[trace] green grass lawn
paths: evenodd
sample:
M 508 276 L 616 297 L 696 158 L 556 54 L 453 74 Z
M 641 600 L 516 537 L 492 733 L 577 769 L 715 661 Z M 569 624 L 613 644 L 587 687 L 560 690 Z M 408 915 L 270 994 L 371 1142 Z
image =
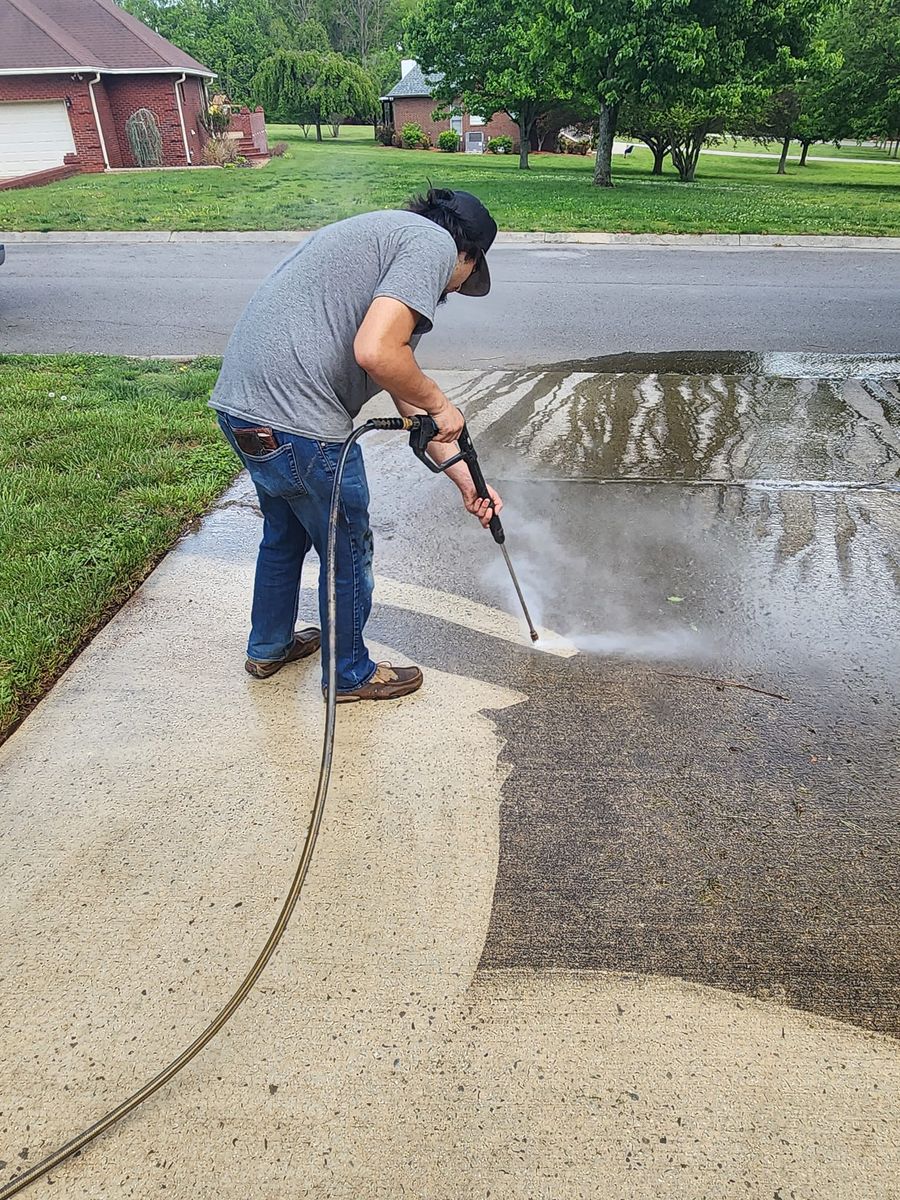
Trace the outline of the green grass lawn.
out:
M 663 179 L 650 177 L 651 155 L 641 146 L 630 158 L 615 156 L 616 189 L 592 188 L 590 157 L 535 155 L 530 172 L 519 172 L 514 157 L 451 155 L 436 152 L 395 150 L 374 145 L 370 129 L 344 129 L 339 140 L 307 141 L 296 127 L 272 126 L 269 138 L 289 142 L 288 154 L 264 168 L 129 172 L 103 176 L 81 176 L 45 187 L 0 193 L 0 228 L 15 230 L 239 230 L 312 228 L 362 211 L 401 205 L 411 192 L 427 187 L 427 181 L 473 190 L 490 206 L 503 230 L 596 230 L 646 232 L 719 232 L 884 235 L 900 233 L 900 166 L 856 162 L 811 164 L 778 178 L 771 160 L 701 155 L 696 183 L 681 184 L 669 165 Z
M 239 466 L 206 405 L 219 362 L 200 359 L 188 367 L 166 363 L 82 356 L 45 357 L 0 356 L 0 739 L 39 696 L 78 647 L 130 593 L 189 520 L 202 512 L 235 475 Z

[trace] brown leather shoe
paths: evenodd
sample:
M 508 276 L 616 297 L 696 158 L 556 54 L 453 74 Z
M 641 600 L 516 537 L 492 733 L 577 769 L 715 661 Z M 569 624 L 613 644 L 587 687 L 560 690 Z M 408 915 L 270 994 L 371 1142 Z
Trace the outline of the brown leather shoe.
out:
M 350 691 L 338 692 L 336 699 L 338 704 L 368 700 L 384 700 L 398 698 L 417 691 L 423 684 L 423 672 L 417 667 L 395 667 L 388 663 L 379 663 L 373 676 L 363 685 Z M 323 687 L 323 695 L 327 691 Z
M 319 629 L 314 627 L 310 627 L 295 633 L 293 643 L 286 656 L 280 660 L 269 662 L 258 661 L 248 658 L 245 663 L 245 670 L 253 677 L 257 679 L 267 679 L 276 673 L 286 664 L 308 657 L 316 652 L 320 648 L 321 637 Z

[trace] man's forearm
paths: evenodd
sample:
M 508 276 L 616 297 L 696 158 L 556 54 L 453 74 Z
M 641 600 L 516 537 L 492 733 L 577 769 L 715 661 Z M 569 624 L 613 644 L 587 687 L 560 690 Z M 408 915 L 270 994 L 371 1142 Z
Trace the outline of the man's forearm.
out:
M 418 411 L 433 414 L 448 403 L 446 396 L 436 383 L 422 372 L 416 361 L 411 348 L 407 345 L 395 349 L 379 361 L 367 363 L 365 367 L 369 376 L 384 389 L 390 393 L 396 402 L 401 402 Z

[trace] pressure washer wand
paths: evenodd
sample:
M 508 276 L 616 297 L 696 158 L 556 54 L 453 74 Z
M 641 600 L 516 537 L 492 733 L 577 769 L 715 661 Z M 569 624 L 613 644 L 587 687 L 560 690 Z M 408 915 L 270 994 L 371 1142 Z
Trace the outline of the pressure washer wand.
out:
M 490 501 L 491 497 L 470 436 L 465 425 L 458 439 L 459 453 L 442 463 L 437 463 L 428 453 L 427 448 L 438 432 L 437 424 L 428 415 L 400 419 L 406 422 L 405 427 L 410 429 L 410 445 L 417 457 L 434 473 L 442 473 L 454 464 L 462 461 L 466 463 L 478 496 Z M 499 517 L 495 512 L 490 519 L 489 528 L 495 542 L 499 545 L 521 606 L 533 642 L 538 641 L 539 635 L 533 623 L 520 585 L 505 544 L 505 533 Z
M 524 614 L 532 642 L 536 642 L 540 636 L 534 626 L 520 585 L 505 544 L 505 533 L 498 515 L 494 514 L 491 519 L 489 528 L 495 542 L 499 545 Z M 491 499 L 471 438 L 465 425 L 458 441 L 462 459 L 466 462 L 478 495 L 483 499 Z

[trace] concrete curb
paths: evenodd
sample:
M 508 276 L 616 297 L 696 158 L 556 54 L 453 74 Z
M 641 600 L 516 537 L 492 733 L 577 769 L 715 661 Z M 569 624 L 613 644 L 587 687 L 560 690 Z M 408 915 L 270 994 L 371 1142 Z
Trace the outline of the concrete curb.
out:
M 497 245 L 523 248 L 550 245 L 612 246 L 729 249 L 778 249 L 900 251 L 900 237 L 826 236 L 822 235 L 700 234 L 636 234 L 593 231 L 579 232 L 500 232 L 497 238 Z M 297 244 L 310 235 L 310 231 L 147 231 L 19 232 L 0 233 L 0 239 L 7 244 L 98 244 L 197 243 L 268 243 Z

